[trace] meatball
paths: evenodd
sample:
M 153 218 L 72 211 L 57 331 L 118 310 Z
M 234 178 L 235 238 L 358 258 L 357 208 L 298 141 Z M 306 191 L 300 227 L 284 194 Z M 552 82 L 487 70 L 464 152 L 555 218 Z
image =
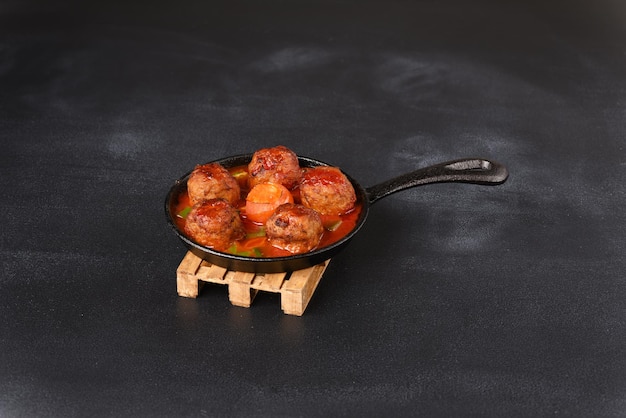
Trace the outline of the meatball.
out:
M 305 171 L 300 182 L 300 198 L 303 205 L 313 209 L 323 215 L 341 215 L 346 213 L 354 208 L 356 200 L 356 194 L 353 186 L 347 177 L 336 167 L 319 166 Z
M 202 201 L 217 198 L 223 198 L 234 206 L 240 198 L 240 187 L 236 179 L 230 174 L 228 170 L 218 163 L 209 163 L 211 164 L 197 165 L 191 173 L 187 182 L 188 193 L 191 204 L 194 205 Z
M 251 188 L 260 183 L 277 183 L 282 185 L 289 189 L 294 188 L 298 183 L 301 177 L 301 171 L 298 159 L 296 154 L 285 146 L 280 145 L 272 148 L 266 148 L 258 150 L 254 153 L 248 167 L 249 174 L 248 179 L 248 185 Z
M 290 252 L 295 254 L 307 252 L 315 248 L 319 243 L 322 237 L 324 230 L 321 218 L 317 212 L 299 204 L 294 204 L 289 203 L 279 206 L 269 219 L 265 222 L 266 236 L 270 244 L 276 247 Z
M 242 221 L 237 210 L 228 202 L 220 198 L 203 201 L 193 206 L 186 218 L 186 223 L 184 229 L 186 234 L 199 244 L 213 248 L 219 251 L 224 251 L 228 249 L 234 241 L 242 239 L 246 236 Z

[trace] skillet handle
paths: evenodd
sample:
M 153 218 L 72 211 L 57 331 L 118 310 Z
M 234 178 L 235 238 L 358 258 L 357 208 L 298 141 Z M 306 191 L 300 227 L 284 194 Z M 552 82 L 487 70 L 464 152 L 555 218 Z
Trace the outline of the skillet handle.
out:
M 491 160 L 475 158 L 465 158 L 446 162 L 423 168 L 394 178 L 366 189 L 370 205 L 371 204 L 384 197 L 396 192 L 424 184 L 447 182 L 458 182 L 489 185 L 495 185 L 503 183 L 508 178 L 508 171 L 504 165 Z

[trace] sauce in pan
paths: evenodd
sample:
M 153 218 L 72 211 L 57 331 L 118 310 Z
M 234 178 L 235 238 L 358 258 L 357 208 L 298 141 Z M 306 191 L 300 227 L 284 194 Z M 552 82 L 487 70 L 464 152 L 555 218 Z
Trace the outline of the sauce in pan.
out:
M 247 183 L 248 167 L 244 165 L 227 169 L 238 180 L 241 190 L 241 197 L 236 206 L 240 214 L 246 233 L 246 237 L 236 242 L 228 249 L 228 253 L 244 256 L 266 258 L 290 256 L 294 254 L 272 246 L 265 237 L 265 230 L 262 224 L 256 223 L 247 218 L 245 211 L 246 197 L 249 191 Z M 337 242 L 354 229 L 358 220 L 362 207 L 362 203 L 357 201 L 354 208 L 349 212 L 343 215 L 320 215 L 324 228 L 324 232 L 320 242 L 316 249 L 322 248 Z M 178 197 L 175 209 L 176 217 L 176 224 L 180 231 L 184 231 L 186 216 L 191 206 L 186 189 L 183 189 Z M 291 191 L 295 203 L 300 203 L 299 191 L 297 187 Z

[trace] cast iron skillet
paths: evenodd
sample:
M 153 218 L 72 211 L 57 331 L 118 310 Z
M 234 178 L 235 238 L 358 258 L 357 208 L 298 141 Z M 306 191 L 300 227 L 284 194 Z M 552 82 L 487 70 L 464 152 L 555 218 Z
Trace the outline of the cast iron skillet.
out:
M 211 263 L 231 270 L 261 273 L 272 273 L 299 270 L 319 264 L 332 257 L 344 248 L 365 223 L 371 205 L 380 199 L 393 193 L 409 188 L 425 184 L 444 182 L 460 182 L 491 185 L 503 183 L 509 177 L 506 167 L 494 161 L 476 158 L 451 161 L 419 169 L 365 189 L 348 174 L 344 172 L 353 185 L 358 199 L 362 205 L 362 209 L 354 229 L 340 240 L 328 246 L 305 253 L 282 257 L 260 258 L 249 257 L 220 252 L 198 244 L 185 235 L 176 225 L 175 208 L 179 194 L 186 190 L 190 171 L 175 182 L 167 195 L 165 202 L 166 219 L 176 234 L 186 245 L 191 252 Z M 246 154 L 229 157 L 214 161 L 227 168 L 249 164 L 253 154 Z M 327 166 L 326 163 L 306 157 L 298 157 L 301 167 Z

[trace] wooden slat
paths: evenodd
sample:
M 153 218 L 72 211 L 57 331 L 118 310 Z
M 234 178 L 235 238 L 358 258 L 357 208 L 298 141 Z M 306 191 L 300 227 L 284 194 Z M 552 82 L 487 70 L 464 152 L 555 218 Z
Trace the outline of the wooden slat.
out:
M 329 263 L 329 259 L 323 263 L 306 269 L 297 271 L 292 273 L 290 278 L 284 285 L 281 292 L 281 309 L 287 314 L 302 316 L 312 296 L 318 285 L 325 270 Z
M 179 265 L 177 269 L 177 273 L 179 273 L 191 275 L 195 275 L 196 271 L 203 260 L 192 253 L 188 251 Z
M 187 252 L 177 269 L 177 292 L 180 296 L 193 298 L 197 297 L 199 290 L 199 286 L 197 278 L 195 276 L 202 260 L 190 252 Z
M 200 266 L 195 276 L 200 280 L 217 283 L 223 283 L 227 269 L 219 266 L 204 262 Z
M 260 290 L 272 292 L 276 293 L 280 291 L 284 281 L 287 273 L 268 273 L 261 275 L 257 275 L 251 285 L 254 288 Z
M 229 299 L 233 305 L 245 307 L 250 307 L 253 300 L 256 295 L 257 290 L 250 287 L 255 275 L 254 273 L 242 272 L 236 271 L 232 277 L 229 284 Z

